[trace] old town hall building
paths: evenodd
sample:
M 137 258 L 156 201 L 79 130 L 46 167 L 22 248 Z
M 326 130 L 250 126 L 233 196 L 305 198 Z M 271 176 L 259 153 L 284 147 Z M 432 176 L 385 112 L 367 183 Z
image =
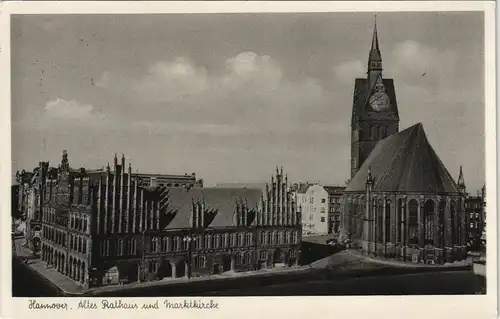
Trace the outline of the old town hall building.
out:
M 418 123 L 398 133 L 399 119 L 393 80 L 382 78 L 382 62 L 378 39 L 377 30 L 375 26 L 368 64 L 367 79 L 356 79 L 352 115 L 352 131 L 351 178 L 342 197 L 343 201 L 341 227 L 341 237 L 349 239 L 367 255 L 401 259 L 415 262 L 436 263 L 452 262 L 466 258 L 465 243 L 465 194 L 453 179 L 428 141 L 422 124 Z
M 173 188 L 157 185 L 143 186 L 133 173 L 130 163 L 126 168 L 124 156 L 119 165 L 116 154 L 113 167 L 107 166 L 105 170 L 90 171 L 70 169 L 66 151 L 55 178 L 47 180 L 43 195 L 41 257 L 45 262 L 84 287 L 129 282 L 196 276 L 258 269 L 279 266 L 297 265 L 301 238 L 301 218 L 296 209 L 286 176 L 278 169 L 266 189 L 226 188 L 181 187 Z

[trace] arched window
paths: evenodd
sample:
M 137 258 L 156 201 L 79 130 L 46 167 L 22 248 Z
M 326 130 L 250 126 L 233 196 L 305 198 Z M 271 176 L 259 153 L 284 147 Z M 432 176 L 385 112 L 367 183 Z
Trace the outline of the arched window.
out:
M 170 241 L 169 237 L 164 237 L 163 240 L 162 251 L 165 252 L 169 252 L 171 250 L 170 247 Z
M 220 235 L 218 234 L 214 234 L 212 238 L 212 243 L 211 247 L 215 249 L 219 248 Z
M 432 245 L 434 244 L 435 230 L 435 216 L 436 218 L 435 209 L 435 205 L 434 201 L 429 199 L 424 205 L 424 235 L 425 233 L 424 239 L 424 243 L 425 245 L 429 244 Z
M 251 264 L 251 254 L 250 252 L 246 252 L 245 255 L 244 263 L 248 265 Z
M 197 267 L 200 269 L 202 269 L 206 268 L 206 260 L 205 256 L 201 255 L 199 256 L 197 256 Z
M 455 200 L 452 200 L 450 204 L 450 215 L 451 219 L 450 221 L 452 226 L 451 229 L 451 233 L 452 245 L 458 245 L 458 234 L 457 215 L 456 217 L 457 212 L 456 208 L 456 204 Z
M 100 248 L 100 252 L 101 256 L 106 256 L 106 240 L 103 240 L 101 243 Z M 71 241 L 72 243 L 72 239 L 71 237 Z
M 405 242 L 405 238 L 403 230 L 404 228 L 405 221 L 404 204 L 403 199 L 398 199 L 397 203 L 397 218 L 396 222 L 397 232 L 397 236 L 396 241 L 404 246 Z
M 391 242 L 391 202 L 390 200 L 386 200 L 386 205 L 385 210 L 386 208 L 385 215 L 385 243 L 387 243 Z
M 237 245 L 240 247 L 243 246 L 243 233 L 238 233 L 238 241 Z
M 226 233 L 224 233 L 223 236 L 223 247 L 227 247 L 229 246 L 229 242 L 228 238 L 230 236 Z
M 261 232 L 260 241 L 261 244 L 267 244 L 266 241 L 266 232 Z
M 136 240 L 134 237 L 131 241 L 131 245 L 129 253 L 131 255 L 135 255 L 136 253 Z
M 195 242 L 195 249 L 200 250 L 201 248 L 201 237 L 199 234 L 197 237 L 196 235 Z
M 122 256 L 123 254 L 123 241 L 122 239 L 118 239 L 117 242 L 117 246 L 116 248 L 117 252 L 117 256 Z
M 274 231 L 273 234 L 273 242 L 274 244 L 278 244 L 280 243 L 279 238 L 280 240 L 280 235 L 278 234 L 282 233 L 278 231 Z
M 377 210 L 375 211 L 376 215 L 375 216 L 377 233 L 376 242 L 380 243 L 383 242 L 383 203 L 382 199 L 379 198 L 377 202 Z
M 230 245 L 231 247 L 235 247 L 236 245 L 236 235 L 235 233 L 231 233 L 230 236 Z
M 211 242 L 212 236 L 209 234 L 205 234 L 204 240 L 205 238 L 204 248 L 207 249 L 211 248 Z
M 278 242 L 279 244 L 283 244 L 284 242 L 284 235 L 282 231 L 279 231 L 278 234 Z
M 409 213 L 408 228 L 408 244 L 411 245 L 418 245 L 419 238 L 418 219 L 418 202 L 414 199 L 412 199 L 408 204 Z
M 444 242 L 445 218 L 444 213 L 446 202 L 442 199 L 439 204 L 438 219 L 439 219 L 438 224 L 438 241 L 437 246 L 442 249 L 444 248 Z
M 87 241 L 88 240 L 84 239 L 83 244 L 83 253 L 86 254 L 87 252 Z
M 263 260 L 267 260 L 267 251 L 265 250 L 261 250 L 260 253 L 260 259 Z
M 285 231 L 284 236 L 284 243 L 287 244 L 289 243 L 290 239 L 290 233 L 287 231 Z
M 296 242 L 297 244 L 297 233 L 296 231 L 292 231 L 291 236 L 291 243 L 295 244 Z
M 174 236 L 174 247 L 175 251 L 180 251 L 181 249 L 180 239 L 177 235 L 175 238 Z
M 159 238 L 155 237 L 152 239 L 151 246 L 151 252 L 157 252 L 158 246 L 158 239 Z

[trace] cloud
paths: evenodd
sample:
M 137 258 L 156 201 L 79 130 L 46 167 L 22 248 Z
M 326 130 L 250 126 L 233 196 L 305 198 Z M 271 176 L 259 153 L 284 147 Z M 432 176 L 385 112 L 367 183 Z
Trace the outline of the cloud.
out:
M 46 116 L 50 118 L 69 120 L 90 120 L 91 118 L 95 118 L 104 119 L 104 115 L 99 113 L 95 112 L 93 106 L 88 104 L 81 104 L 74 100 L 69 101 L 59 98 L 55 99 L 46 103 L 44 111 Z
M 359 60 L 354 61 L 347 61 L 336 66 L 335 66 L 333 70 L 337 80 L 343 81 L 345 83 L 352 84 L 354 79 L 358 77 L 364 77 L 366 74 L 366 65 Z
M 222 68 L 209 70 L 205 67 L 197 64 L 187 57 L 177 57 L 173 59 L 153 63 L 141 74 L 134 76 L 119 74 L 115 72 L 105 72 L 97 83 L 101 88 L 114 96 L 120 102 L 116 104 L 123 109 L 128 104 L 128 111 L 133 113 L 135 121 L 152 122 L 163 121 L 167 123 L 176 123 L 173 127 L 196 125 L 208 127 L 216 125 L 224 131 L 232 132 L 227 129 L 227 125 L 235 125 L 243 130 L 247 128 L 269 130 L 292 130 L 306 120 L 324 122 L 324 117 L 321 113 L 327 107 L 329 99 L 319 81 L 311 77 L 304 76 L 294 79 L 287 78 L 279 64 L 268 55 L 259 55 L 253 52 L 243 52 L 223 60 Z
M 410 40 L 407 40 L 396 44 L 394 48 L 390 53 L 386 63 L 384 59 L 385 68 L 389 75 L 393 75 L 396 78 L 401 78 L 408 82 L 421 82 L 422 77 L 425 76 L 425 81 L 434 85 L 446 85 L 450 83 L 450 77 L 456 75 L 456 70 L 458 63 L 458 56 L 456 52 L 449 50 L 440 50 L 426 46 L 418 42 Z

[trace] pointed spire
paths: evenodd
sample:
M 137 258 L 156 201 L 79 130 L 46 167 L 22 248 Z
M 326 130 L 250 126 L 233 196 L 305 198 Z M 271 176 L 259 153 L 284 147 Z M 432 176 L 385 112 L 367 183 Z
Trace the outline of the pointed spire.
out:
M 460 168 L 458 180 L 458 186 L 460 187 L 465 186 L 465 183 L 463 173 L 462 165 L 461 164 Z
M 369 184 L 367 183 L 372 183 L 373 181 L 372 173 L 371 170 L 371 166 L 369 166 L 368 169 L 368 173 L 366 183 Z
M 382 71 L 382 62 L 381 53 L 379 47 L 378 34 L 376 21 L 376 17 L 375 15 L 374 27 L 373 31 L 371 48 L 370 50 L 368 64 L 368 73 L 370 73 L 370 71 L 375 71 L 379 72 Z M 376 79 L 376 78 L 377 77 L 372 75 L 374 81 Z
M 375 13 L 374 20 L 374 28 L 373 32 L 372 41 L 371 50 L 379 50 L 378 36 L 377 31 L 376 17 L 377 17 Z

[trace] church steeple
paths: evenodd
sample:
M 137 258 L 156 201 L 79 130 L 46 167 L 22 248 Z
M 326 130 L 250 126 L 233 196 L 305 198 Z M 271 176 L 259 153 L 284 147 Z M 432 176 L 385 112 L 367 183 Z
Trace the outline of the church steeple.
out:
M 370 84 L 371 88 L 379 76 L 381 76 L 382 70 L 382 62 L 381 53 L 379 47 L 376 19 L 376 14 L 375 16 L 373 34 L 371 47 L 369 55 L 368 64 L 368 83 Z

